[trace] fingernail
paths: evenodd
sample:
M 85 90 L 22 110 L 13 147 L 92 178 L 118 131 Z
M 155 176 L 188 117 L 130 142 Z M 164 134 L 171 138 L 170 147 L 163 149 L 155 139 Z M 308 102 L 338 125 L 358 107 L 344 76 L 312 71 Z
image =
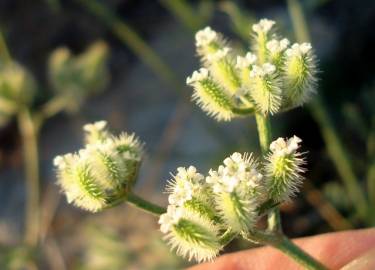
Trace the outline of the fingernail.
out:
M 342 268 L 340 269 L 343 270 L 374 270 L 375 268 L 375 249 L 372 249 L 361 256 L 357 258 L 350 262 Z

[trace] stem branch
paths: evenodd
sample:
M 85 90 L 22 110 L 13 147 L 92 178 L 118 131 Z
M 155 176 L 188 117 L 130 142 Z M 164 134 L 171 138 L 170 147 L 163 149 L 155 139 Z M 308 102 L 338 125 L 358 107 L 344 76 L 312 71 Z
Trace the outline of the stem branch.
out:
M 133 193 L 129 193 L 127 197 L 127 201 L 134 206 L 135 206 L 145 211 L 154 215 L 158 216 L 166 212 L 166 209 L 148 201 L 144 199 Z
M 294 260 L 301 265 L 306 269 L 315 270 L 327 270 L 327 268 L 322 264 L 308 254 L 296 245 L 289 239 L 283 235 L 272 233 L 273 234 L 264 233 L 256 231 L 257 232 L 251 232 L 251 234 L 246 236 L 245 239 L 252 242 L 258 242 L 262 244 L 266 244 L 271 246 L 279 250 Z
M 18 113 L 18 122 L 22 140 L 26 179 L 26 190 L 25 225 L 25 234 L 24 239 L 25 243 L 31 246 L 35 246 L 38 242 L 39 226 L 39 168 L 38 145 L 38 130 L 35 125 L 29 110 L 25 108 Z
M 259 139 L 261 150 L 263 155 L 266 155 L 268 152 L 272 137 L 271 125 L 268 117 L 258 113 L 255 114 L 255 115 L 257 126 Z M 280 213 L 278 207 L 276 207 L 272 210 L 271 210 L 268 216 L 268 230 L 270 231 L 274 231 L 280 233 L 282 232 L 281 222 L 280 217 Z

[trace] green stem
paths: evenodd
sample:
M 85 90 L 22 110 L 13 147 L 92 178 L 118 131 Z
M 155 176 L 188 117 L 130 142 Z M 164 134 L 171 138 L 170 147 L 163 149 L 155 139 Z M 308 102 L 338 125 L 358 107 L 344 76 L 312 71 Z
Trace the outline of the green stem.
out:
M 35 125 L 30 112 L 26 107 L 18 113 L 18 122 L 22 140 L 24 161 L 26 178 L 26 194 L 25 221 L 25 233 L 24 240 L 27 245 L 32 246 L 36 246 L 38 241 L 39 229 L 39 220 L 40 216 L 39 211 L 39 165 L 38 142 L 38 130 Z
M 129 193 L 127 197 L 127 201 L 131 204 L 147 212 L 152 214 L 158 216 L 166 212 L 166 209 L 148 201 L 144 199 L 133 193 Z
M 313 117 L 319 124 L 323 138 L 327 147 L 327 150 L 333 161 L 339 174 L 344 182 L 348 195 L 357 211 L 359 216 L 366 222 L 368 218 L 369 207 L 365 195 L 355 174 L 351 161 L 342 141 L 339 136 L 332 119 L 322 99 L 318 95 L 313 102 L 309 105 L 309 109 Z M 292 21 L 293 26 L 298 42 L 305 42 L 311 40 L 303 10 L 298 0 L 288 0 L 288 8 Z
M 289 239 L 285 235 L 275 234 L 268 234 L 260 232 L 252 232 L 251 234 L 244 238 L 252 242 L 258 242 L 262 244 L 266 244 L 271 246 L 279 250 L 294 260 L 306 269 L 315 270 L 324 270 L 328 269 L 323 265 L 296 245 Z
M 267 154 L 268 152 L 272 137 L 271 125 L 268 117 L 258 113 L 255 114 L 257 126 L 259 139 L 261 150 L 263 155 Z
M 268 116 L 264 116 L 263 114 L 256 113 L 255 115 L 257 126 L 259 139 L 261 150 L 263 155 L 266 155 L 268 152 L 272 137 L 271 125 Z M 268 230 L 270 231 L 274 231 L 280 233 L 282 232 L 281 221 L 279 209 L 278 207 L 273 207 L 275 208 L 269 212 L 267 221 L 268 223 Z
M 254 108 L 252 107 L 248 107 L 250 108 L 232 108 L 232 112 L 236 114 L 246 116 L 253 115 L 254 113 Z
M 34 114 L 34 121 L 37 127 L 41 127 L 43 123 L 46 119 L 50 118 L 62 111 L 66 108 L 71 100 L 67 97 L 63 96 L 55 96 L 44 104 L 40 109 L 39 111 Z

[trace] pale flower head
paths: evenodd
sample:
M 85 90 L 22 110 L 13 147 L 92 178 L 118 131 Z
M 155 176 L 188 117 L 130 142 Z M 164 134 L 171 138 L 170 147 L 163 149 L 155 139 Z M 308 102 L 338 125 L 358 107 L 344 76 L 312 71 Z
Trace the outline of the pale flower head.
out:
M 217 32 L 214 31 L 208 26 L 203 29 L 197 32 L 195 36 L 196 44 L 197 47 L 205 46 L 216 40 L 217 40 L 218 36 Z
M 307 54 L 311 51 L 312 47 L 310 43 L 301 43 L 303 44 L 294 43 L 291 48 L 286 50 L 286 54 L 288 57 L 295 56 L 302 56 Z
M 247 68 L 254 64 L 255 63 L 257 59 L 256 55 L 250 52 L 249 52 L 244 56 L 246 57 L 238 56 L 237 57 L 236 67 L 238 68 Z
M 252 69 L 250 73 L 250 77 L 265 77 L 265 76 L 273 74 L 276 70 L 276 68 L 273 64 L 267 63 L 266 63 L 261 66 L 253 65 Z
M 275 21 L 266 19 L 261 19 L 258 23 L 253 25 L 252 28 L 252 30 L 258 33 L 268 33 L 271 28 L 272 28 L 275 23 Z
M 193 76 L 187 77 L 186 82 L 187 85 L 192 85 L 197 82 L 201 81 L 209 77 L 209 73 L 208 69 L 204 68 L 200 68 L 198 71 L 194 71 L 192 75 Z
M 266 46 L 269 51 L 273 54 L 275 54 L 279 53 L 283 51 L 288 47 L 290 43 L 288 39 L 285 38 L 281 40 L 273 39 L 267 42 Z
M 274 154 L 278 156 L 282 156 L 289 155 L 296 152 L 297 151 L 299 147 L 299 143 L 303 142 L 300 138 L 294 135 L 294 136 L 286 140 L 287 139 L 281 138 L 281 137 L 274 141 L 270 144 L 270 149 L 273 153 Z

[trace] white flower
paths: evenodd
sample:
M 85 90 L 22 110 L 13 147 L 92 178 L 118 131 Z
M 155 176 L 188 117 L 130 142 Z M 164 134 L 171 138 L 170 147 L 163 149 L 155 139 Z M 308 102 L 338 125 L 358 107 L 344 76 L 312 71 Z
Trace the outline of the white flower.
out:
M 230 193 L 235 191 L 237 187 L 241 186 L 245 186 L 249 188 L 253 188 L 259 186 L 262 176 L 257 170 L 256 164 L 253 160 L 251 155 L 246 154 L 246 153 L 242 155 L 236 152 L 229 157 L 224 160 L 224 165 L 219 166 L 218 171 L 210 170 L 209 172 L 209 176 L 206 177 L 206 182 L 212 185 L 214 193 L 226 192 Z M 242 192 L 240 187 L 238 192 Z
M 242 155 L 236 152 L 224 160 L 224 165 L 219 166 L 217 171 L 211 170 L 206 178 L 206 182 L 212 187 L 215 200 L 216 208 L 226 225 L 232 228 L 232 230 L 239 233 L 244 232 L 251 228 L 255 223 L 258 217 L 256 209 L 264 200 L 262 184 L 263 175 L 259 172 L 257 163 L 253 160 L 251 155 L 245 154 Z
M 224 48 L 218 50 L 214 53 L 207 56 L 207 60 L 211 62 L 218 61 L 226 57 L 231 50 L 232 49 L 228 47 L 224 47 Z
M 259 22 L 259 23 L 253 25 L 252 27 L 253 31 L 257 32 L 258 33 L 262 32 L 264 33 L 268 33 L 268 31 L 272 28 L 275 23 L 276 22 L 271 20 L 265 19 L 261 19 Z
M 296 152 L 299 147 L 299 143 L 303 141 L 295 135 L 287 140 L 281 137 L 274 141 L 270 144 L 270 149 L 273 153 L 274 154 L 278 156 L 284 156 L 289 155 Z
M 167 212 L 161 215 L 160 216 L 158 223 L 160 224 L 160 229 L 162 233 L 166 233 L 169 232 L 172 226 L 178 223 L 178 222 L 182 216 L 182 209 L 178 208 L 174 205 L 169 205 L 167 208 Z
M 301 56 L 305 55 L 311 51 L 312 47 L 310 43 L 301 43 L 303 44 L 294 43 L 291 48 L 286 50 L 286 52 L 285 52 L 288 57 L 295 56 Z
M 279 53 L 283 51 L 288 47 L 290 43 L 288 39 L 284 38 L 285 39 L 279 40 L 273 39 L 267 42 L 266 46 L 269 51 L 273 54 L 275 54 Z
M 98 121 L 94 123 L 86 124 L 83 126 L 83 130 L 87 132 L 97 132 L 102 131 L 106 128 L 107 124 L 107 122 L 103 120 L 102 121 Z
M 167 191 L 170 194 L 168 199 L 170 204 L 181 206 L 187 201 L 191 200 L 204 186 L 204 178 L 202 174 L 198 173 L 194 165 L 187 168 L 182 167 L 178 167 L 177 172 L 178 172 L 168 184 Z
M 196 44 L 197 47 L 205 46 L 216 40 L 218 38 L 218 34 L 209 27 L 207 26 L 202 30 L 198 31 L 195 36 Z
M 269 63 L 266 63 L 261 66 L 253 65 L 252 69 L 250 72 L 250 77 L 264 77 L 264 76 L 273 74 L 276 70 L 276 67 L 273 65 Z
M 247 68 L 256 62 L 257 58 L 256 55 L 250 52 L 248 52 L 245 57 L 239 56 L 237 56 L 237 60 L 236 65 L 237 68 Z
M 187 85 L 194 85 L 194 83 L 201 81 L 209 77 L 209 73 L 208 69 L 204 68 L 200 68 L 199 71 L 194 71 L 192 75 L 193 76 L 187 77 L 186 82 Z

